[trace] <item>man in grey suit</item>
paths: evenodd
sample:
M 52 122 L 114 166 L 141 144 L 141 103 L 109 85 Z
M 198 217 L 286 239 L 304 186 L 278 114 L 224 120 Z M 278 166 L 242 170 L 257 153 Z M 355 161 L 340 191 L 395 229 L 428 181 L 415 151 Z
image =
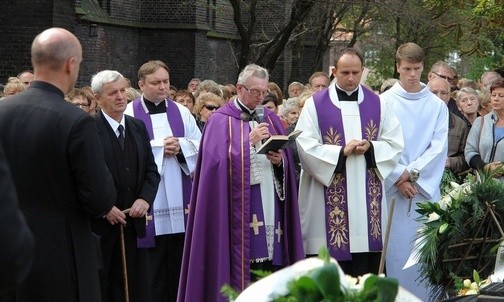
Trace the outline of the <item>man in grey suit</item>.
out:
M 93 76 L 91 86 L 98 104 L 101 109 L 95 117 L 107 165 L 114 179 L 115 188 L 118 195 L 115 205 L 105 217 L 94 220 L 93 231 L 101 237 L 101 247 L 104 265 L 101 277 L 103 301 L 125 301 L 125 293 L 124 288 L 120 229 L 119 225 L 123 226 L 129 295 L 129 301 L 142 301 L 138 290 L 142 283 L 142 267 L 137 251 L 137 237 L 145 237 L 146 215 L 155 198 L 160 178 L 153 156 L 149 137 L 143 122 L 134 118 L 123 114 L 127 104 L 127 100 L 125 94 L 127 82 L 119 72 L 110 70 L 104 70 Z M 123 213 L 128 209 L 130 213 Z
M 25 281 L 20 284 L 15 293 L 16 301 L 68 301 L 93 302 L 100 301 L 99 272 L 99 241 L 91 232 L 90 217 L 101 217 L 110 212 L 117 198 L 112 177 L 105 163 L 94 119 L 88 114 L 64 100 L 64 95 L 72 89 L 77 79 L 82 56 L 82 48 L 77 38 L 67 30 L 60 28 L 50 28 L 37 35 L 32 44 L 31 54 L 34 71 L 34 80 L 28 89 L 0 103 L 0 137 L 18 194 L 20 207 L 34 236 L 35 244 L 33 266 Z

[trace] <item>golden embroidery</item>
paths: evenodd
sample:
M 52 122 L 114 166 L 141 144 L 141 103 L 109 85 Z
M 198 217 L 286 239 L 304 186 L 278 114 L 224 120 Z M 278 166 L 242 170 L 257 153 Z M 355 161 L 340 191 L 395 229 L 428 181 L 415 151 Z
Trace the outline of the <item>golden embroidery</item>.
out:
M 369 222 L 371 226 L 370 229 L 370 234 L 375 240 L 379 240 L 381 237 L 381 213 L 380 209 L 381 191 L 382 188 L 381 183 L 377 176 L 375 171 L 371 169 L 368 170 L 369 176 L 368 188 L 368 192 L 370 203 L 370 220 Z
M 326 134 L 323 138 L 324 144 L 337 145 L 341 145 L 341 134 L 338 133 L 334 131 L 333 127 L 331 126 Z
M 334 178 L 333 182 L 330 187 L 327 188 L 327 202 L 331 210 L 329 213 L 329 229 L 328 231 L 330 235 L 328 244 L 336 249 L 344 248 L 348 246 L 348 233 L 346 213 L 339 208 L 344 208 L 345 201 L 344 196 L 344 189 L 342 185 L 344 178 L 341 174 L 337 174 Z
M 372 118 L 368 123 L 365 129 L 365 139 L 368 140 L 376 140 L 377 138 L 378 130 L 377 126 L 374 122 Z
M 335 249 L 348 248 L 349 238 L 348 240 L 347 216 L 344 210 L 343 211 L 346 201 L 344 198 L 345 189 L 342 184 L 345 178 L 339 173 L 334 176 L 332 184 L 328 187 L 326 192 L 327 196 L 327 203 L 330 210 L 329 215 L 329 241 L 328 245 L 333 247 Z M 342 136 L 331 126 L 324 137 L 323 135 L 324 144 L 337 145 L 341 145 Z

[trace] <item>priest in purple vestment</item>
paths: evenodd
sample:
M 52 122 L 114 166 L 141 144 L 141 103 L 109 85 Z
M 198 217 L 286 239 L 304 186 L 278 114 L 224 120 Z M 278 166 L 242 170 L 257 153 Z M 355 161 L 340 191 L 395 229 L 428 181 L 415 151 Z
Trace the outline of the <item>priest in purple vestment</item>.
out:
M 187 226 L 182 269 L 178 297 L 178 301 L 227 301 L 220 292 L 221 287 L 226 284 L 241 292 L 251 281 L 251 269 L 275 270 L 287 266 L 304 257 L 301 235 L 293 161 L 289 149 L 270 151 L 267 155 L 257 154 L 255 149 L 260 147 L 263 140 L 271 135 L 284 134 L 284 130 L 278 116 L 269 110 L 264 110 L 264 116 L 255 112 L 256 107 L 260 105 L 268 89 L 268 72 L 262 67 L 253 64 L 248 66 L 240 73 L 237 84 L 238 98 L 215 112 L 209 119 L 204 130 L 194 180 Z
M 297 140 L 298 152 L 302 167 L 299 198 L 304 245 L 307 255 L 316 255 L 321 247 L 325 246 L 347 274 L 357 276 L 369 273 L 377 273 L 383 244 L 386 218 L 386 207 L 383 180 L 392 172 L 396 165 L 404 146 L 402 129 L 398 120 L 391 109 L 374 92 L 360 84 L 363 68 L 363 58 L 354 48 L 343 49 L 336 59 L 334 67 L 336 82 L 307 100 L 295 129 L 303 131 Z

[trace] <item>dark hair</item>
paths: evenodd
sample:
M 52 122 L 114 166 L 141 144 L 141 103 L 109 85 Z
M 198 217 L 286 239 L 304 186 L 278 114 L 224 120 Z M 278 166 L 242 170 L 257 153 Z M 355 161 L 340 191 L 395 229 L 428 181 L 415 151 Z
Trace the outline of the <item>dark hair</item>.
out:
M 493 81 L 490 87 L 490 92 L 494 92 L 492 91 L 498 88 L 504 88 L 504 78 L 498 78 Z
M 264 105 L 268 103 L 269 102 L 273 102 L 277 108 L 278 106 L 278 100 L 275 94 L 273 93 L 270 93 L 266 94 L 262 102 L 262 105 Z
M 341 57 L 346 54 L 351 55 L 356 55 L 359 59 L 361 63 L 362 66 L 364 66 L 364 61 L 363 57 L 360 53 L 359 51 L 358 51 L 354 48 L 345 48 L 341 50 L 337 55 L 334 62 L 334 67 L 337 68 L 337 64 Z

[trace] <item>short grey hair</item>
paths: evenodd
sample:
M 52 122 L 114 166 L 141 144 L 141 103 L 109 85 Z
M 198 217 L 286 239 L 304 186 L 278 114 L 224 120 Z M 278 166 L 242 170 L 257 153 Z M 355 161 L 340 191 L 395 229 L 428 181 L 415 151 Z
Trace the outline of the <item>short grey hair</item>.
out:
M 248 80 L 249 78 L 254 77 L 260 78 L 269 81 L 269 76 L 268 71 L 264 68 L 258 65 L 254 64 L 249 64 L 241 71 L 238 77 L 237 84 L 241 84 L 241 85 L 245 84 Z
M 464 87 L 457 91 L 456 96 L 456 101 L 459 102 L 461 101 L 462 97 L 462 93 L 466 93 L 471 94 L 477 97 L 478 100 L 480 100 L 480 97 L 477 91 L 469 87 Z
M 298 99 L 298 97 L 294 97 L 287 99 L 280 108 L 279 113 L 282 117 L 287 117 L 288 113 L 292 111 L 295 108 L 299 108 Z
M 112 83 L 124 78 L 122 74 L 117 71 L 111 70 L 104 70 L 99 72 L 92 77 L 91 84 L 91 88 L 94 94 L 100 94 L 102 91 L 104 85 L 110 83 Z

